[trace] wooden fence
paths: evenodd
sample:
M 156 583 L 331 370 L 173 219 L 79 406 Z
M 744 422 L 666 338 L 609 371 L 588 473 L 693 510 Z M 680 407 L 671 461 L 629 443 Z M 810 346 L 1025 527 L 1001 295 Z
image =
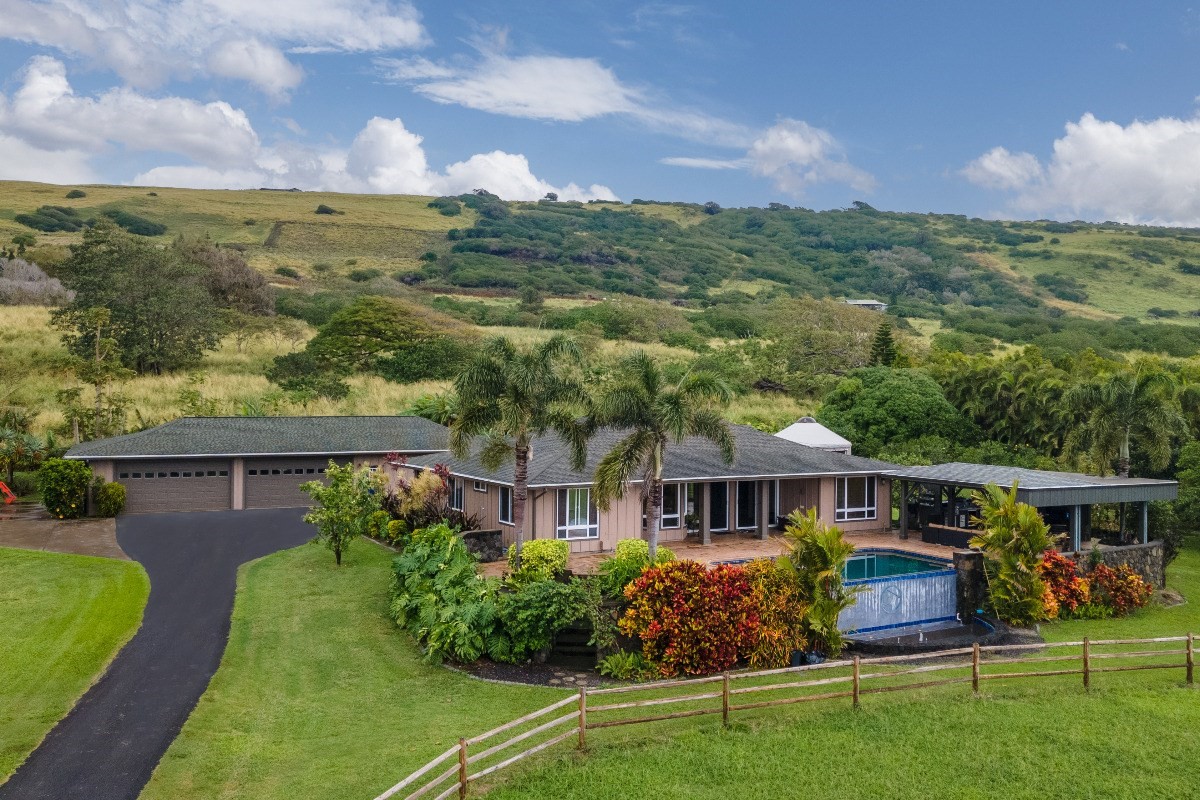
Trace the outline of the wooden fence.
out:
M 427 797 L 442 800 L 455 794 L 465 799 L 469 784 L 573 737 L 579 750 L 585 748 L 589 730 L 720 713 L 724 724 L 728 724 L 731 712 L 849 697 L 856 709 L 865 695 L 969 683 L 976 697 L 983 682 L 992 680 L 1080 675 L 1086 692 L 1097 673 L 1174 669 L 1184 670 L 1186 685 L 1194 685 L 1194 635 L 1181 636 L 1118 640 L 1105 640 L 969 647 L 921 654 L 837 661 L 814 665 L 750 672 L 730 672 L 696 679 L 668 680 L 599 689 L 581 688 L 577 694 L 458 743 L 380 795 L 375 800 L 404 796 L 405 800 Z M 955 669 L 970 673 L 934 679 L 895 682 L 909 676 L 927 676 Z M 1033 650 L 1051 651 L 1079 647 L 1081 652 L 1026 656 L 1012 654 Z M 1049 668 L 991 670 L 998 666 L 1054 665 Z M 647 714 L 646 709 L 683 705 L 687 709 Z M 522 751 L 505 755 L 513 746 L 541 739 Z M 825 672 L 848 672 L 828 677 L 807 677 Z M 783 692 L 788 694 L 759 700 L 752 697 Z M 1140 661 L 1134 664 L 1116 663 L 1130 658 Z M 1105 650 L 1136 645 L 1135 650 Z M 495 743 L 501 734 L 512 735 Z

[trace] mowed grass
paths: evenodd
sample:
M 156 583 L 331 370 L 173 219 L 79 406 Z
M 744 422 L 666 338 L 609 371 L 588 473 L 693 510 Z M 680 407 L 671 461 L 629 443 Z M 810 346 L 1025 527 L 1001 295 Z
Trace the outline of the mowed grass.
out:
M 766 711 L 736 712 L 728 730 L 711 716 L 590 732 L 587 753 L 559 749 L 493 781 L 488 799 L 561 797 L 639 799 L 817 796 L 825 798 L 1080 798 L 1171 798 L 1196 796 L 1195 764 L 1200 755 L 1200 688 L 1185 688 L 1182 670 L 1094 674 L 1091 693 L 1084 693 L 1078 675 L 985 683 L 981 699 L 973 699 L 965 685 L 865 697 L 857 712 L 843 699 Z M 1136 638 L 1179 634 L 1200 627 L 1200 542 L 1195 541 L 1170 569 L 1170 584 L 1194 601 L 1169 608 L 1153 607 L 1119 620 L 1056 623 L 1042 627 L 1048 641 L 1070 641 L 1082 638 Z
M 563 695 L 553 690 L 486 683 L 446 669 L 422 663 L 416 646 L 386 615 L 392 552 L 364 540 L 354 545 L 340 570 L 329 550 L 309 544 L 242 567 L 228 648 L 213 682 L 155 772 L 141 798 L 253 798 L 266 799 L 372 798 L 456 741 L 550 703 Z
M 133 636 L 139 626 L 150 585 L 141 565 L 131 562 L 83 556 L 0 548 L 0 783 L 8 778 L 55 724 L 102 673 L 119 649 Z

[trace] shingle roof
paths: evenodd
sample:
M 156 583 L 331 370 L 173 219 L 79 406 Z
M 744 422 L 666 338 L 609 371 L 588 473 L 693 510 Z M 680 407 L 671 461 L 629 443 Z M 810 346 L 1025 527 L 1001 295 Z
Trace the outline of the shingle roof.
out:
M 892 464 L 860 457 L 828 452 L 784 440 L 744 425 L 731 425 L 737 447 L 733 464 L 725 465 L 717 447 L 706 439 L 692 436 L 680 444 L 668 444 L 663 477 L 669 481 L 807 476 L 818 475 L 879 473 L 896 467 Z M 627 432 L 619 429 L 601 429 L 589 442 L 587 461 L 582 471 L 572 470 L 568 447 L 555 434 L 537 438 L 532 443 L 528 482 L 530 487 L 566 486 L 591 483 L 596 467 L 602 459 Z M 513 483 L 513 465 L 511 461 L 494 470 L 487 470 L 478 458 L 478 444 L 467 458 L 459 459 L 445 452 L 409 459 L 413 466 L 446 465 L 452 473 L 465 477 L 507 484 Z
M 323 416 L 319 417 L 185 417 L 136 433 L 78 444 L 67 452 L 67 458 L 88 459 L 207 456 L 308 455 L 404 452 L 429 452 L 447 449 L 449 431 L 443 426 L 417 416 Z
M 1152 479 L 1091 476 L 1077 473 L 1048 471 L 1006 466 L 952 462 L 939 465 L 894 468 L 889 474 L 896 478 L 970 488 L 981 488 L 991 483 L 1006 488 L 1018 483 L 1018 500 L 1038 506 L 1088 504 L 1102 502 L 1138 502 L 1144 500 L 1174 499 L 1177 494 L 1178 482 Z

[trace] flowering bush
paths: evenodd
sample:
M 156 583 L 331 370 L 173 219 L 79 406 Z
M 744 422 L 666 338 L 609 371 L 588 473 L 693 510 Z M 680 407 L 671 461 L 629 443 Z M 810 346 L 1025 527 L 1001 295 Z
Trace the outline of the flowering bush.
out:
M 1086 578 L 1080 575 L 1077 564 L 1054 550 L 1046 550 L 1037 569 L 1047 587 L 1047 592 L 1054 601 L 1053 610 L 1057 613 L 1051 613 L 1052 607 L 1047 603 L 1046 616 L 1050 620 L 1058 616 L 1073 617 L 1079 608 L 1088 605 L 1091 601 L 1090 581 Z
M 623 633 L 641 638 L 644 657 L 665 676 L 706 674 L 731 668 L 755 642 L 759 621 L 754 592 L 745 567 L 724 565 L 709 569 L 695 561 L 676 561 L 646 569 L 624 592 L 630 604 L 619 624 Z
M 745 569 L 752 588 L 754 602 L 759 618 L 759 623 L 752 637 L 746 657 L 750 667 L 757 669 L 766 669 L 787 666 L 792 650 L 804 650 L 807 646 L 806 634 L 808 605 L 802 598 L 800 583 L 794 571 L 783 568 L 771 561 L 756 561 L 747 565 Z
M 1127 564 L 1122 564 L 1115 569 L 1099 563 L 1091 572 L 1091 583 L 1093 594 L 1105 605 L 1111 607 L 1114 615 L 1122 616 L 1137 608 L 1143 607 L 1148 604 L 1153 594 L 1153 588 L 1148 584 Z

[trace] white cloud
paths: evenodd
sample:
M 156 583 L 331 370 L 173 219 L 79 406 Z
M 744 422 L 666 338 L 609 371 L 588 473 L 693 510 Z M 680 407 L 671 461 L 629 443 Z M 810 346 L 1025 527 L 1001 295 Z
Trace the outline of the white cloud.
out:
M 962 173 L 972 182 L 990 188 L 1003 188 L 1013 193 L 1013 205 L 1018 210 L 1043 216 L 1058 216 L 1137 223 L 1200 226 L 1200 115 L 1187 120 L 1167 117 L 1121 125 L 1085 114 L 1078 122 L 1067 123 L 1064 135 L 1054 142 L 1051 158 L 1043 165 L 1027 153 L 992 159 L 992 170 L 980 168 L 980 162 L 1003 148 L 997 148 L 967 166 Z
M 231 166 L 250 162 L 258 148 L 258 138 L 245 114 L 224 102 L 201 103 L 180 97 L 152 98 L 124 88 L 110 90 L 93 97 L 77 96 L 68 81 L 64 64 L 48 56 L 31 58 L 22 75 L 22 82 L 10 99 L 0 103 L 0 131 L 43 149 L 100 152 L 114 142 L 131 150 L 175 152 L 209 165 Z
M 821 183 L 835 183 L 846 184 L 858 191 L 868 193 L 874 190 L 876 183 L 872 175 L 847 162 L 843 147 L 831 133 L 800 120 L 783 119 L 755 137 L 744 157 L 736 159 L 673 157 L 661 159 L 661 163 L 674 166 L 703 169 L 746 169 L 752 174 L 770 179 L 778 189 L 795 197 L 802 197 L 810 186 Z
M 90 154 L 75 149 L 54 151 L 39 148 L 17 138 L 0 133 L 0 179 L 36 181 L 60 184 L 93 183 L 98 182 L 99 178 L 88 162 Z
M 276 97 L 299 83 L 299 70 L 282 52 L 376 52 L 389 49 L 418 47 L 429 41 L 415 9 L 405 0 L 171 0 L 0 0 L 0 37 L 49 47 L 115 72 L 127 83 L 142 88 L 155 87 L 170 79 L 210 74 L 245 80 Z
M 219 188 L 245 188 L 255 186 L 349 192 L 401 194 L 461 194 L 481 187 L 509 200 L 536 200 L 553 191 L 563 200 L 618 199 L 608 186 L 594 184 L 585 188 L 572 182 L 560 187 L 535 176 L 525 156 L 498 151 L 476 155 L 449 165 L 440 172 L 429 167 L 420 136 L 407 130 L 401 119 L 371 118 L 346 151 L 331 150 L 320 152 L 290 144 L 261 152 L 255 169 L 220 169 L 190 166 L 160 166 L 134 177 L 134 184 Z
M 608 116 L 619 116 L 631 119 L 654 131 L 727 146 L 747 147 L 753 135 L 746 127 L 693 109 L 679 108 L 645 90 L 623 84 L 612 70 L 595 59 L 541 55 L 512 57 L 496 52 L 485 52 L 477 61 L 452 64 L 432 62 L 424 58 L 380 59 L 375 62 L 386 79 L 413 85 L 413 90 L 439 103 L 458 105 L 495 114 L 530 119 L 577 122 Z
M 974 184 L 988 188 L 1008 190 L 1018 189 L 1042 178 L 1042 169 L 1038 160 L 1034 155 L 1025 152 L 1013 153 L 1002 147 L 995 147 L 971 162 L 961 170 L 961 174 Z

